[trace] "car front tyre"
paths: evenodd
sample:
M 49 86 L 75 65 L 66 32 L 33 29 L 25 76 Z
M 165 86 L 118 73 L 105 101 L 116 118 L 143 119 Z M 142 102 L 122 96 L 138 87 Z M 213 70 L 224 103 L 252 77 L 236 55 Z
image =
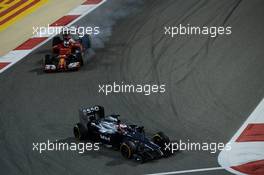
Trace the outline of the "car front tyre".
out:
M 120 151 L 123 157 L 128 158 L 126 159 L 131 159 L 135 151 L 136 146 L 135 145 L 134 143 L 130 141 L 125 141 L 127 142 L 123 142 L 120 147 Z
M 168 136 L 166 136 L 163 132 L 159 132 L 157 133 L 153 136 L 152 141 L 159 146 L 160 146 L 161 149 L 164 154 L 165 157 L 167 157 L 171 155 L 172 153 L 171 154 L 170 150 L 166 150 L 166 144 L 170 143 L 170 140 Z

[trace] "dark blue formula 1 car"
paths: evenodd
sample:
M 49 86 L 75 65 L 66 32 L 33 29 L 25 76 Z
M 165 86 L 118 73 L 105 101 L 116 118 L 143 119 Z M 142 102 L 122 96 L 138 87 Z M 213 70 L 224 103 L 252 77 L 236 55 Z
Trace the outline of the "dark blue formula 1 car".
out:
M 104 108 L 101 106 L 95 106 L 91 108 L 80 109 L 80 122 L 75 125 L 73 129 L 74 135 L 76 139 L 81 140 L 88 140 L 101 143 L 112 147 L 119 150 L 124 157 L 129 159 L 133 159 L 142 163 L 151 160 L 158 159 L 163 157 L 167 157 L 171 155 L 170 151 L 165 149 L 166 145 L 171 141 L 166 135 L 161 132 L 155 133 L 151 139 L 146 136 L 144 130 L 143 126 L 131 125 L 126 124 L 122 122 L 118 119 L 120 115 L 111 115 L 105 116 L 104 112 Z

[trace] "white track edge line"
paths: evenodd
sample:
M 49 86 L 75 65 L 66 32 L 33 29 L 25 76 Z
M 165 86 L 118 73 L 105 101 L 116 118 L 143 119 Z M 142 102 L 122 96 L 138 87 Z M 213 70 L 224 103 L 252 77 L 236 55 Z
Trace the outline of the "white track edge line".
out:
M 214 167 L 212 168 L 203 168 L 199 169 L 185 170 L 178 171 L 164 172 L 160 173 L 146 174 L 144 175 L 171 175 L 178 174 L 191 173 L 202 172 L 209 171 L 224 170 L 224 168 L 222 167 Z

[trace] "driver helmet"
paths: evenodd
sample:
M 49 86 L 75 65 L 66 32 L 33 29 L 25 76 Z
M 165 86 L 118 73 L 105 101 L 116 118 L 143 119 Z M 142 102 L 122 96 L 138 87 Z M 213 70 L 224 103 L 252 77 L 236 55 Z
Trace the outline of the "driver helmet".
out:
M 68 48 L 70 44 L 70 42 L 66 40 L 63 42 L 64 47 Z
M 125 133 L 127 130 L 127 125 L 119 123 L 118 126 L 118 131 L 122 133 Z

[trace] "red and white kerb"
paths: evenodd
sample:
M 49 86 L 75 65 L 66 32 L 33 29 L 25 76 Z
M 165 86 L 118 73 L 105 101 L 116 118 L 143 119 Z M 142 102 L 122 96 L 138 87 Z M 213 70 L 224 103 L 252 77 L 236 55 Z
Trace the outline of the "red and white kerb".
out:
M 257 107 L 238 131 L 229 142 L 232 149 L 230 150 L 223 150 L 219 155 L 218 160 L 219 164 L 227 170 L 235 174 L 264 175 L 264 98 Z

